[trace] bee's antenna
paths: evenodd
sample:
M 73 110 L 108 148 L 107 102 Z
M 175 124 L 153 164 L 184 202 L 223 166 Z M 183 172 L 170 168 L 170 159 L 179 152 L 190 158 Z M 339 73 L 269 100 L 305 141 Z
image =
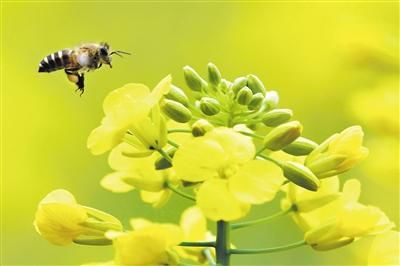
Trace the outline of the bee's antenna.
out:
M 118 51 L 113 51 L 109 54 L 111 55 L 115 54 L 121 57 L 123 56 L 121 54 L 131 55 L 131 53 L 123 51 L 117 50 Z

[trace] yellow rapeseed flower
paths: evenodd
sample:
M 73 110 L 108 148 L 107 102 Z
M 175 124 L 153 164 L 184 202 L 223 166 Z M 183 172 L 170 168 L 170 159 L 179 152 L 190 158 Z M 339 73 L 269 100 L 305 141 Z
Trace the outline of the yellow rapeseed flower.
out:
M 161 117 L 159 109 L 157 105 L 163 95 L 169 92 L 171 84 L 171 76 L 167 76 L 150 92 L 149 88 L 142 84 L 127 84 L 120 88 L 113 91 L 108 94 L 103 103 L 103 108 L 105 115 L 100 126 L 94 129 L 90 134 L 87 145 L 93 154 L 101 154 L 111 149 L 121 142 L 129 129 L 131 137 L 127 140 L 140 152 L 148 150 L 150 145 L 165 145 L 166 129 L 164 123 L 163 117 Z
M 320 226 L 309 231 L 305 235 L 305 241 L 316 250 L 328 250 L 333 248 L 337 248 L 346 244 L 350 243 L 357 238 L 369 235 L 382 233 L 389 230 L 395 226 L 379 208 L 371 206 L 366 206 L 359 203 L 355 203 L 345 206 L 342 210 L 336 214 L 336 218 Z
M 251 204 L 260 204 L 272 200 L 284 180 L 281 169 L 275 165 L 267 161 L 254 160 L 255 152 L 255 146 L 250 138 L 227 128 L 216 128 L 202 136 L 191 139 L 182 144 L 175 154 L 173 162 L 178 178 L 190 182 L 203 182 L 198 189 L 197 197 L 197 204 L 201 209 L 206 217 L 213 220 L 223 220 L 228 221 L 238 219 L 246 215 L 250 208 Z
M 361 126 L 353 126 L 343 130 L 340 134 L 335 134 L 326 140 L 308 155 L 304 164 L 313 171 L 320 178 L 332 176 L 342 173 L 348 170 L 368 155 L 368 149 L 362 146 L 363 138 L 363 132 Z
M 124 156 L 124 152 L 129 152 L 132 147 L 125 143 L 121 143 L 110 152 L 108 161 L 111 167 L 115 172 L 109 174 L 104 177 L 101 182 L 101 185 L 106 189 L 116 193 L 121 193 L 130 191 L 136 188 L 141 190 L 140 194 L 143 201 L 151 204 L 155 207 L 161 207 L 169 198 L 172 192 L 164 185 L 168 181 L 173 182 L 174 173 L 172 169 L 156 170 L 154 163 L 158 155 L 154 154 L 148 157 L 138 158 L 133 158 Z
M 104 234 L 105 231 L 111 229 L 118 230 L 122 229 L 120 222 L 115 218 L 110 215 L 95 209 L 79 205 L 72 194 L 66 190 L 58 189 L 49 193 L 39 204 L 35 217 L 34 225 L 38 233 L 44 238 L 54 244 L 59 245 L 65 245 L 69 244 L 81 236 L 95 236 L 101 238 Z

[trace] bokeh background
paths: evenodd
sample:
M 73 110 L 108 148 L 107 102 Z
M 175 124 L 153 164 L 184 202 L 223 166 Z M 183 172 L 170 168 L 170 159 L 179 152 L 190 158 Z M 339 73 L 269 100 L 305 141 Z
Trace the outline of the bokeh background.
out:
M 399 56 L 399 2 L 333 2 L 195 3 L 161 2 L 157 3 L 135 2 L 26 2 L 2 2 L 1 27 L 2 43 L 1 74 L 2 109 L 1 236 L 2 265 L 77 265 L 85 262 L 110 260 L 113 256 L 112 247 L 92 247 L 72 245 L 65 247 L 52 246 L 34 231 L 32 224 L 37 203 L 50 191 L 56 188 L 64 188 L 72 192 L 80 203 L 101 209 L 120 217 L 126 225 L 130 217 L 142 216 L 159 221 L 179 222 L 179 213 L 190 203 L 176 196 L 163 209 L 155 209 L 141 203 L 137 192 L 122 194 L 111 194 L 100 187 L 99 180 L 110 170 L 106 163 L 107 155 L 93 157 L 86 148 L 86 140 L 90 131 L 97 126 L 102 116 L 102 101 L 108 92 L 128 82 L 141 82 L 153 86 L 169 72 L 173 75 L 174 83 L 183 87 L 182 66 L 189 64 L 205 75 L 207 63 L 211 61 L 218 65 L 226 79 L 232 79 L 240 75 L 253 73 L 261 77 L 268 88 L 278 90 L 281 97 L 280 106 L 293 109 L 296 118 L 304 123 L 304 136 L 320 141 L 352 124 L 361 124 L 366 132 L 366 145 L 370 150 L 370 157 L 341 179 L 358 178 L 362 183 L 362 202 L 378 206 L 399 226 L 399 156 L 398 152 Z M 86 93 L 81 97 L 74 92 L 74 85 L 68 82 L 63 72 L 37 73 L 38 62 L 49 53 L 87 41 L 95 42 L 107 41 L 116 49 L 131 51 L 133 55 L 123 59 L 115 58 L 113 69 L 104 68 L 86 75 Z M 365 264 L 368 238 L 346 247 L 328 252 L 317 252 L 305 247 L 282 253 L 259 255 L 234 255 L 232 261 L 236 265 L 340 265 Z M 271 223 L 233 232 L 232 239 L 238 247 L 265 247 L 297 241 L 303 236 L 290 219 L 282 218 Z M 274 213 L 279 207 L 279 201 L 253 209 L 249 218 Z

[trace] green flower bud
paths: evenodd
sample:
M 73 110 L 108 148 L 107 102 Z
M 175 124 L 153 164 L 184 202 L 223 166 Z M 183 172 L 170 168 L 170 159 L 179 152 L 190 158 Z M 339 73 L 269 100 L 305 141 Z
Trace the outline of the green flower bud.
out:
M 291 110 L 289 109 L 274 109 L 264 114 L 262 118 L 262 121 L 266 126 L 271 127 L 275 127 L 286 122 L 290 120 L 293 114 Z
M 166 115 L 170 118 L 177 122 L 181 123 L 185 123 L 189 121 L 190 120 L 192 116 L 191 111 L 182 104 L 178 102 L 172 100 L 164 99 L 161 104 L 161 108 Z
M 241 89 L 247 85 L 247 78 L 245 77 L 238 77 L 240 78 L 236 78 L 233 83 L 231 87 L 231 89 L 234 93 L 236 95 L 240 89 Z
M 233 84 L 228 81 L 224 79 L 220 79 L 222 80 L 220 81 L 218 89 L 224 93 L 228 92 L 229 87 Z
M 294 141 L 284 148 L 282 149 L 287 153 L 296 156 L 300 156 L 307 155 L 313 151 L 313 150 L 319 145 L 311 140 L 310 140 L 303 137 L 299 137 Z
M 251 89 L 254 94 L 257 93 L 261 93 L 264 95 L 266 94 L 266 90 L 264 85 L 258 77 L 252 74 L 251 74 L 247 76 L 247 86 Z
M 264 99 L 264 97 L 262 93 L 257 93 L 255 94 L 254 94 L 249 104 L 248 105 L 248 109 L 251 110 L 257 110 L 261 106 Z
M 201 91 L 207 87 L 207 82 L 203 80 L 200 76 L 194 69 L 189 66 L 185 66 L 183 69 L 184 73 L 184 77 L 188 87 L 194 91 Z
M 204 119 L 198 119 L 192 126 L 192 135 L 195 137 L 203 136 L 204 135 L 208 132 L 212 130 L 214 127 L 210 122 Z
M 276 108 L 279 102 L 279 96 L 277 92 L 275 91 L 269 91 L 266 93 L 265 100 L 266 110 L 270 110 Z
M 216 99 L 208 97 L 203 97 L 200 101 L 200 102 L 199 106 L 201 111 L 206 115 L 208 116 L 212 116 L 218 114 L 220 111 L 220 104 Z
M 173 85 L 172 85 L 169 92 L 164 97 L 166 98 L 180 103 L 187 107 L 189 103 L 189 102 L 188 98 L 183 90 Z
M 285 147 L 291 143 L 301 135 L 302 129 L 302 125 L 297 121 L 291 121 L 280 125 L 273 129 L 265 136 L 264 141 L 264 147 L 265 147 L 273 151 L 279 150 Z
M 245 105 L 249 104 L 253 96 L 253 94 L 251 90 L 246 86 L 239 90 L 239 92 L 237 94 L 237 102 L 241 105 Z
M 300 163 L 287 161 L 287 162 L 282 163 L 281 167 L 286 178 L 295 184 L 306 189 L 313 191 L 317 191 L 319 187 L 320 183 L 320 181 L 313 173 L 310 169 Z
M 210 83 L 214 86 L 218 86 L 221 81 L 221 74 L 217 67 L 212 63 L 209 63 L 208 66 L 208 78 Z

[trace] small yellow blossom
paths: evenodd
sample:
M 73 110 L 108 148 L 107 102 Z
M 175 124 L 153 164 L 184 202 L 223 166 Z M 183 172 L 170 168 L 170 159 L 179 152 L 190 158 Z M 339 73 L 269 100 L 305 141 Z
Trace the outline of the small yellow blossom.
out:
M 400 232 L 396 231 L 388 231 L 388 232 L 375 236 L 370 248 L 368 256 L 367 265 L 375 266 L 376 265 L 400 265 Z
M 51 192 L 40 202 L 35 217 L 34 225 L 38 233 L 44 238 L 56 245 L 65 245 L 69 244 L 81 236 L 92 236 L 102 237 L 105 231 L 111 229 L 117 230 L 122 229 L 120 222 L 115 218 L 108 214 L 102 212 L 98 210 L 83 206 L 78 204 L 72 194 L 65 190 L 59 189 Z
M 176 265 L 179 259 L 174 247 L 183 241 L 183 233 L 179 226 L 171 224 L 164 224 L 152 223 L 149 221 L 142 219 L 133 219 L 131 223 L 134 230 L 122 233 L 115 233 L 111 231 L 107 233 L 108 237 L 113 240 L 113 244 L 115 249 L 115 254 L 114 261 L 115 265 Z
M 105 116 L 102 121 L 100 126 L 94 129 L 91 133 L 88 139 L 87 145 L 93 154 L 101 154 L 111 149 L 121 142 L 129 129 L 130 135 L 133 137 L 127 141 L 140 151 L 145 151 L 149 149 L 151 145 L 165 145 L 166 129 L 158 107 L 156 106 L 164 94 L 168 93 L 171 85 L 171 77 L 167 76 L 150 92 L 149 88 L 142 84 L 128 84 L 109 93 L 105 99 L 103 105 Z
M 108 161 L 110 165 L 115 171 L 105 176 L 101 181 L 101 185 L 106 189 L 116 193 L 122 193 L 127 192 L 136 188 L 141 190 L 140 194 L 143 201 L 151 204 L 155 207 L 160 207 L 169 199 L 171 192 L 165 185 L 167 181 L 173 182 L 174 173 L 172 169 L 156 170 L 154 164 L 158 155 L 154 154 L 148 157 L 138 158 L 133 158 L 124 156 L 124 152 L 129 152 L 130 147 L 131 146 L 125 143 L 121 143 L 110 152 Z
M 309 168 L 320 178 L 332 176 L 342 173 L 353 167 L 357 163 L 365 158 L 368 154 L 368 149 L 362 146 L 363 138 L 364 134 L 360 126 L 353 126 L 343 130 L 340 134 L 335 134 L 326 140 L 308 155 L 304 164 Z
M 305 234 L 305 241 L 316 250 L 327 250 L 339 247 L 346 244 L 351 243 L 354 239 L 368 235 L 382 233 L 389 230 L 395 226 L 379 208 L 371 206 L 366 206 L 359 203 L 354 203 L 344 207 L 343 209 L 336 214 L 337 216 L 329 222 L 311 230 Z
M 223 220 L 228 221 L 237 219 L 246 215 L 250 208 L 251 204 L 260 204 L 272 200 L 279 189 L 284 180 L 281 169 L 268 161 L 263 161 L 253 160 L 255 153 L 255 147 L 250 138 L 227 128 L 216 128 L 200 137 L 194 138 L 183 143 L 175 154 L 173 161 L 174 168 L 178 177 L 182 180 L 192 182 L 203 182 L 198 189 L 197 198 L 197 204 L 201 209 L 206 217 L 213 220 Z

